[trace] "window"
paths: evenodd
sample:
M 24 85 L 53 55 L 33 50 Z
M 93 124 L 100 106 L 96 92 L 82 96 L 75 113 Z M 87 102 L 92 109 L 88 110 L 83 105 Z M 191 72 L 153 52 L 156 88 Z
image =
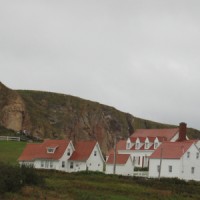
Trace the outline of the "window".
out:
M 94 156 L 96 156 L 97 155 L 97 151 L 94 151 Z
M 73 169 L 73 162 L 70 162 L 70 169 Z
M 187 152 L 187 158 L 191 157 L 190 156 L 190 152 Z
M 196 167 L 191 167 L 191 173 L 194 174 L 195 168 Z
M 69 148 L 67 154 L 69 157 L 71 153 L 70 154 L 70 150 Z
M 47 147 L 47 153 L 54 153 L 56 149 L 55 147 Z
M 44 166 L 44 161 L 41 161 L 41 168 L 45 167 Z
M 172 172 L 172 166 L 170 164 L 169 168 L 169 172 Z
M 145 143 L 145 149 L 148 149 L 149 147 L 148 143 Z
M 158 147 L 158 143 L 156 142 L 154 145 L 154 149 L 156 149 Z
M 127 149 L 130 149 L 130 143 L 127 143 Z
M 65 161 L 62 161 L 62 168 L 65 168 Z
M 136 149 L 139 149 L 139 143 L 136 143 Z
M 157 165 L 157 171 L 160 172 L 160 165 Z
M 50 168 L 53 168 L 53 161 L 50 161 Z
M 197 152 L 196 155 L 196 159 L 199 159 L 199 152 Z

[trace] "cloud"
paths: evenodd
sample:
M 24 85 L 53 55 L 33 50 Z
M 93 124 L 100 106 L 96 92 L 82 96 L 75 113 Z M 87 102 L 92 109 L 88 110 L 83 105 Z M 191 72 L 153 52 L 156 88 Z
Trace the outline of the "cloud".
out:
M 200 18 L 199 8 L 200 2 L 196 0 L 187 1 L 187 0 L 168 1 L 160 0 L 129 0 L 125 1 L 117 0 L 94 1 L 90 0 L 60 1 L 49 0 L 35 1 L 24 1 L 2 0 L 0 10 L 0 77 L 2 82 L 15 89 L 33 89 L 60 92 L 77 96 L 113 106 L 121 110 L 137 116 L 165 123 L 177 124 L 181 121 L 187 121 L 189 126 L 200 129 L 198 108 L 200 97 L 198 90 L 200 84 L 199 77 L 200 72 L 199 63 L 200 40 L 199 36 L 200 28 L 199 22 Z

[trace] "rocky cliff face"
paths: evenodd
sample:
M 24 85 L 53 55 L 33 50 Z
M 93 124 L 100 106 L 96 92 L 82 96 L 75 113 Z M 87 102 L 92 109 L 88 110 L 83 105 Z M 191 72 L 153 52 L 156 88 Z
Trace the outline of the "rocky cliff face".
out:
M 133 129 L 134 123 L 134 117 L 128 114 L 120 112 L 113 108 L 98 103 L 85 100 L 72 96 L 52 93 L 35 91 L 15 91 L 8 88 L 0 82 L 0 125 L 9 129 L 17 131 L 24 130 L 35 136 L 42 138 L 65 138 L 72 139 L 74 142 L 85 139 L 94 139 L 98 140 L 104 153 L 113 146 L 113 139 L 115 136 L 119 138 L 127 138 L 130 133 Z
M 126 138 L 133 133 L 134 129 L 141 128 L 162 128 L 170 127 L 172 126 L 153 122 L 137 118 L 127 113 L 121 112 L 112 107 L 107 106 L 94 102 L 67 95 L 36 91 L 15 91 L 8 88 L 0 82 L 0 125 L 9 129 L 16 130 L 14 131 L 25 130 L 35 136 L 42 138 L 67 138 L 73 140 L 74 142 L 85 139 L 95 139 L 99 142 L 104 154 L 111 148 L 113 147 L 114 139 Z M 199 134 L 199 130 L 195 132 L 195 137 Z M 194 133 L 193 129 L 191 133 Z
M 17 131 L 22 130 L 26 125 L 26 123 L 28 119 L 28 113 L 26 113 L 25 103 L 24 102 L 20 95 L 15 91 L 11 90 L 5 86 L 1 83 L 0 84 L 0 105 L 1 109 L 0 116 L 0 124 L 9 129 L 11 129 Z

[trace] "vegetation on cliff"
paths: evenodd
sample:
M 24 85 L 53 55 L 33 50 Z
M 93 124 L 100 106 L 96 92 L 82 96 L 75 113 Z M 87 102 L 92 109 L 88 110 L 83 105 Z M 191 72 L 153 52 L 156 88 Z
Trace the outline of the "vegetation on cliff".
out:
M 142 128 L 161 128 L 174 127 L 174 126 L 153 122 L 135 117 L 130 114 L 119 111 L 115 108 L 91 101 L 68 95 L 47 92 L 24 90 L 19 90 L 15 91 L 8 88 L 2 84 L 0 84 L 0 125 L 3 127 L 17 131 L 22 130 L 26 130 L 26 133 L 33 135 L 39 138 L 69 138 L 76 142 L 76 141 L 84 139 L 94 139 L 98 140 L 104 153 L 113 146 L 113 140 L 116 135 L 118 139 L 122 138 L 126 138 L 133 133 L 135 129 Z M 188 133 L 193 138 L 197 138 L 200 136 L 199 131 L 192 129 L 188 129 Z M 3 130 L 0 126 L 0 132 Z

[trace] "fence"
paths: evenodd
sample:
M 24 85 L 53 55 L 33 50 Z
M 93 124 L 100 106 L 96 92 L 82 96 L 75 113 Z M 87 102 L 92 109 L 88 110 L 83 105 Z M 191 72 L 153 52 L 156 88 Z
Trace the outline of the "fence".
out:
M 20 137 L 6 136 L 0 136 L 0 140 L 13 141 L 20 141 Z

